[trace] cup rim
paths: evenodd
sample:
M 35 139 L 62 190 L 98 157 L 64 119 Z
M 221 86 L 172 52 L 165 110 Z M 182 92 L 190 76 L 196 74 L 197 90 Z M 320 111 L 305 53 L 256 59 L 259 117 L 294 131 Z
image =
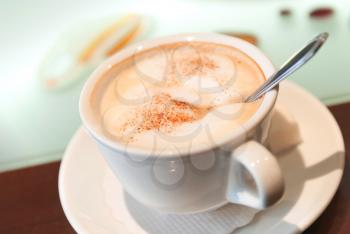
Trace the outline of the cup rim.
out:
M 161 37 L 147 40 L 136 43 L 123 49 L 107 59 L 92 73 L 85 83 L 81 92 L 79 102 L 79 112 L 83 125 L 88 131 L 88 133 L 100 143 L 111 149 L 121 152 L 125 152 L 125 144 L 113 141 L 109 138 L 98 131 L 98 123 L 94 123 L 88 117 L 93 111 L 89 103 L 91 93 L 93 92 L 95 83 L 107 72 L 111 69 L 113 65 L 132 55 L 138 48 L 150 49 L 160 45 L 169 44 L 179 42 L 191 42 L 189 41 L 215 43 L 233 47 L 243 52 L 253 59 L 263 72 L 266 78 L 270 77 L 275 71 L 275 69 L 272 63 L 259 48 L 239 38 L 216 33 L 185 33 Z M 247 121 L 242 124 L 240 128 L 236 128 L 231 134 L 229 134 L 220 141 L 219 145 L 223 145 L 235 139 L 246 139 L 246 134 L 251 131 L 254 127 L 260 123 L 273 107 L 277 97 L 278 91 L 278 87 L 266 93 L 262 102 L 255 113 Z M 128 147 L 127 153 L 136 156 L 142 156 L 147 155 L 147 158 L 160 156 L 173 157 L 185 156 L 191 154 L 196 154 L 210 150 L 218 146 L 218 144 L 191 148 L 190 152 L 187 150 L 183 152 L 179 151 L 153 152 L 150 156 L 150 150 L 134 147 Z

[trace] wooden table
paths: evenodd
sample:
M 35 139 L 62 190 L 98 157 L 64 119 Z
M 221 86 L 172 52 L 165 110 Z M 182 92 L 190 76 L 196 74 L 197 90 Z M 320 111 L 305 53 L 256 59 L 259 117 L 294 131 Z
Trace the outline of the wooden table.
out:
M 75 233 L 66 218 L 61 207 L 58 194 L 58 172 L 60 163 L 58 162 L 47 164 L 0 174 L 0 234 L 16 234 L 20 233 L 31 234 L 56 234 Z M 337 192 L 331 203 L 325 211 L 313 225 L 304 232 L 306 234 L 322 234 L 326 233 L 333 234 L 346 234 L 350 233 L 350 170 L 349 165 L 350 153 L 347 153 L 347 159 L 343 179 Z M 345 140 L 346 152 L 350 152 L 350 103 L 330 107 L 341 128 Z

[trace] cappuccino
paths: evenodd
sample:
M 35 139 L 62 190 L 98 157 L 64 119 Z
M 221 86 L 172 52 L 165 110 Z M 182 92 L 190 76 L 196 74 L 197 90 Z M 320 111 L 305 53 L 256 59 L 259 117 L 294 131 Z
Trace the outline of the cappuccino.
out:
M 192 145 L 213 145 L 225 136 L 241 126 L 245 122 L 250 119 L 259 107 L 261 100 L 250 103 L 243 103 L 243 100 L 265 81 L 264 74 L 254 60 L 238 49 L 220 44 L 201 42 L 179 42 L 160 46 L 144 51 L 136 51 L 133 55 L 113 66 L 107 73 L 102 76 L 96 84 L 90 100 L 94 110 L 94 118 L 101 131 L 109 138 L 125 145 L 148 150 L 161 152 L 165 150 L 190 149 Z

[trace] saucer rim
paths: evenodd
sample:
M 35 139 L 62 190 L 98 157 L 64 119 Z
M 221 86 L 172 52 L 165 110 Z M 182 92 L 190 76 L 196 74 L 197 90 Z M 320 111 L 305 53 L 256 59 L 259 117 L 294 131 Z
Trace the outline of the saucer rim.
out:
M 73 218 L 76 216 L 73 213 L 72 209 L 69 209 L 68 204 L 68 202 L 66 202 L 64 194 L 66 194 L 64 185 L 64 181 L 63 177 L 64 177 L 67 166 L 64 166 L 70 162 L 66 158 L 66 156 L 70 150 L 70 148 L 74 147 L 76 141 L 80 140 L 79 139 L 79 135 L 83 133 L 87 134 L 86 130 L 81 126 L 76 130 L 68 144 L 65 151 L 64 152 L 60 165 L 58 179 L 58 186 L 59 198 L 62 208 L 67 219 L 73 228 L 78 234 L 85 233 L 85 229 L 79 224 L 78 219 Z

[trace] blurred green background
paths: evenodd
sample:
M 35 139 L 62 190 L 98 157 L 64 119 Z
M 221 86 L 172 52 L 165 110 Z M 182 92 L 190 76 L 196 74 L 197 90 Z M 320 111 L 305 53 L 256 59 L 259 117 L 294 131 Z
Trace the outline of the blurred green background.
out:
M 96 64 L 88 64 L 81 73 L 63 88 L 57 90 L 44 88 L 39 72 L 45 62 L 51 59 L 55 63 L 55 56 L 68 49 L 72 54 L 77 53 L 76 49 L 92 40 L 94 35 L 110 23 L 127 13 L 141 14 L 147 30 L 136 40 L 183 32 L 222 32 L 236 34 L 247 34 L 257 40 L 257 44 L 272 60 L 277 67 L 296 50 L 319 32 L 326 31 L 330 33 L 329 40 L 316 57 L 308 64 L 290 78 L 320 98 L 326 104 L 334 104 L 350 101 L 350 79 L 348 73 L 350 66 L 350 2 L 345 0 L 310 0 L 306 1 L 284 0 L 279 1 L 269 0 L 254 1 L 222 0 L 184 1 L 180 0 L 162 1 L 128 1 L 106 0 L 95 1 L 43 0 L 1 0 L 0 6 L 0 171 L 56 160 L 61 157 L 70 138 L 81 125 L 78 112 L 78 98 L 82 85 Z M 313 18 L 309 15 L 314 11 Z

